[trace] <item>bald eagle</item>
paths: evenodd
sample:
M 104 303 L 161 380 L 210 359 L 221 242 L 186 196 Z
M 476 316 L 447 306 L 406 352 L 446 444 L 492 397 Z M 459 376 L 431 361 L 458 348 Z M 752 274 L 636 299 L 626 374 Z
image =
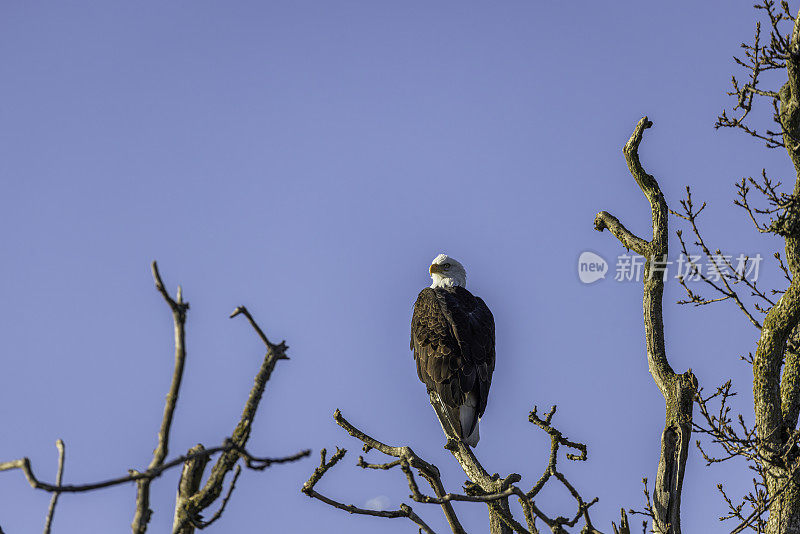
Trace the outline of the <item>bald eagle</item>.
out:
M 433 283 L 419 293 L 414 308 L 411 327 L 411 346 L 416 362 L 418 378 L 425 384 L 433 407 L 447 436 L 451 438 L 461 440 L 473 447 L 479 442 L 479 421 L 485 410 L 495 362 L 495 328 L 492 313 L 482 299 L 471 294 L 466 288 L 466 272 L 461 263 L 445 254 L 439 254 L 428 267 Z

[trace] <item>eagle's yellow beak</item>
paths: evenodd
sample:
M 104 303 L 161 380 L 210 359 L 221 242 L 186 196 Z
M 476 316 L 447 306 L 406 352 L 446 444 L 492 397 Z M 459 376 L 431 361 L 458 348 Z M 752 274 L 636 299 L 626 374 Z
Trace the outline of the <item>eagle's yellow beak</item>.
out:
M 439 264 L 432 264 L 429 268 L 429 272 L 432 276 L 435 273 L 440 273 L 444 272 L 444 268 Z

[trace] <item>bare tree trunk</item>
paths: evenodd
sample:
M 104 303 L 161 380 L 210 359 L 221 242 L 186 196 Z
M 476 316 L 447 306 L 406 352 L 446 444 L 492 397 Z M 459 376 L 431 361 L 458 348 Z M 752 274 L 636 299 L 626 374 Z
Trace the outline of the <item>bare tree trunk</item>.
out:
M 796 474 L 788 479 L 785 478 L 787 474 L 784 470 L 776 470 L 767 477 L 768 491 L 771 497 L 776 496 L 772 501 L 769 507 L 769 515 L 766 527 L 767 534 L 791 534 L 800 532 L 800 485 Z
M 800 178 L 796 178 L 792 195 L 786 199 L 784 211 L 771 223 L 769 231 L 784 237 L 787 263 L 792 278 L 789 286 L 778 302 L 769 311 L 764 320 L 753 363 L 756 427 L 759 440 L 759 454 L 763 460 L 765 475 L 770 501 L 767 534 L 800 533 L 800 478 L 796 430 L 800 392 L 797 386 L 798 358 L 787 344 L 800 319 Z M 787 46 L 786 65 L 788 80 L 779 93 L 780 105 L 779 118 L 783 131 L 783 140 L 788 154 L 794 165 L 796 173 L 800 177 L 800 78 L 800 19 L 797 17 Z
M 671 394 L 665 395 L 666 407 L 666 416 L 665 427 L 662 433 L 660 456 L 654 491 L 654 532 L 677 534 L 681 533 L 680 518 L 682 486 L 691 435 L 692 403 L 697 384 L 690 370 L 687 374 L 675 375 L 670 386 Z
M 653 531 L 657 534 L 680 534 L 680 501 L 691 430 L 693 399 L 698 382 L 690 370 L 682 374 L 675 374 L 667 359 L 664 338 L 662 310 L 663 280 L 668 250 L 668 208 L 658 184 L 654 177 L 646 173 L 640 164 L 638 150 L 644 130 L 653 125 L 645 116 L 639 122 L 623 150 L 630 172 L 651 205 L 653 237 L 649 242 L 639 238 L 622 225 L 618 219 L 606 212 L 600 212 L 595 219 L 595 228 L 600 231 L 607 229 L 626 247 L 646 258 L 643 303 L 646 349 L 649 370 L 666 403 L 666 414 L 665 427 L 662 433 L 660 456 L 654 493 L 653 514 Z

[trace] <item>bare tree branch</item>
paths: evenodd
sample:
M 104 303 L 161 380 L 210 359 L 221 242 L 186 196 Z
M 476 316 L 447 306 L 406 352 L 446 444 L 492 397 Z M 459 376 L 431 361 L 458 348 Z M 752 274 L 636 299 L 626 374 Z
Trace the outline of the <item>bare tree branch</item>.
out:
M 161 425 L 158 436 L 158 443 L 147 470 L 157 469 L 163 463 L 168 454 L 170 431 L 180 388 L 186 356 L 185 335 L 185 329 L 186 313 L 190 306 L 182 300 L 182 289 L 178 287 L 176 300 L 172 298 L 167 291 L 160 276 L 157 263 L 152 261 L 152 272 L 156 287 L 172 311 L 174 326 L 175 348 L 175 359 L 174 370 L 170 387 L 167 396 Z M 133 534 L 145 534 L 152 512 L 149 506 L 149 494 L 151 478 L 142 478 L 137 483 L 136 509 L 132 525 Z
M 245 460 L 249 458 L 255 461 L 264 460 L 253 456 L 246 450 L 239 447 L 228 438 L 223 445 L 198 451 L 180 456 L 170 461 L 164 462 L 156 468 L 143 471 L 130 470 L 128 475 L 91 483 L 76 485 L 64 485 L 52 484 L 40 481 L 33 471 L 29 457 L 25 457 L 15 460 L 0 463 L 0 472 L 10 470 L 17 469 L 21 471 L 32 488 L 52 493 L 82 493 L 146 479 L 152 480 L 161 476 L 164 472 L 185 462 L 203 456 L 207 457 L 222 452 L 234 452 Z M 311 450 L 305 450 L 287 457 L 270 460 L 274 463 L 293 462 L 309 455 Z
M 612 527 L 615 534 L 630 534 L 630 528 L 627 515 L 625 510 L 623 507 L 620 511 L 621 518 L 619 527 L 614 523 L 612 521 Z
M 621 242 L 626 249 L 631 250 L 643 256 L 646 255 L 647 247 L 647 242 L 630 232 L 617 218 L 605 211 L 602 211 L 597 214 L 594 224 L 596 230 L 600 231 L 607 229 Z
M 191 522 L 184 524 L 182 511 L 186 500 L 196 493 L 200 486 L 205 468 L 210 458 L 207 454 L 202 454 L 205 450 L 202 444 L 198 444 L 188 450 L 188 455 L 199 454 L 199 455 L 186 460 L 184 463 L 178 486 L 173 523 L 173 531 L 177 534 L 192 534 L 196 526 Z
M 630 172 L 651 205 L 653 237 L 649 242 L 633 242 L 646 260 L 643 303 L 647 359 L 650 372 L 666 402 L 666 420 L 661 443 L 661 450 L 654 497 L 653 530 L 659 534 L 680 534 L 680 498 L 691 430 L 692 412 L 692 401 L 697 384 L 696 379 L 690 370 L 682 374 L 676 374 L 669 364 L 665 348 L 662 313 L 663 281 L 663 268 L 666 264 L 668 249 L 668 208 L 657 181 L 645 171 L 639 160 L 638 149 L 646 129 L 653 125 L 647 117 L 643 117 L 636 126 L 623 151 Z M 602 211 L 595 219 L 595 228 L 599 231 L 610 227 L 603 222 L 609 220 L 609 215 Z M 631 248 L 631 237 L 616 232 L 614 234 L 626 248 Z
M 695 243 L 709 260 L 716 273 L 715 279 L 718 283 L 695 269 L 695 276 L 723 296 L 716 299 L 709 299 L 700 296 L 690 290 L 683 279 L 679 280 L 689 296 L 689 301 L 679 301 L 679 304 L 692 303 L 696 305 L 704 305 L 729 299 L 735 302 L 740 310 L 756 328 L 761 329 L 761 324 L 747 307 L 737 291 L 731 287 L 731 283 L 742 283 L 751 289 L 752 296 L 760 297 L 770 306 L 775 305 L 773 301 L 757 287 L 756 282 L 750 280 L 742 273 L 737 273 L 730 261 L 718 248 L 713 254 L 702 236 L 697 224 L 697 217 L 706 206 L 704 202 L 700 209 L 695 211 L 690 188 L 686 187 L 687 198 L 681 201 L 683 213 L 670 210 L 673 214 L 689 222 L 696 239 Z M 681 245 L 683 255 L 688 258 L 693 257 L 689 252 L 681 231 L 677 230 L 676 234 Z
M 698 394 L 697 399 L 705 423 L 695 429 L 710 437 L 725 453 L 719 457 L 712 457 L 697 442 L 701 453 L 709 464 L 741 457 L 750 463 L 749 468 L 758 475 L 753 480 L 753 489 L 739 502 L 734 501 L 720 484 L 719 490 L 730 511 L 721 520 L 735 519 L 739 524 L 732 532 L 736 533 L 746 529 L 773 534 L 795 531 L 800 522 L 800 474 L 797 470 L 798 431 L 796 427 L 800 410 L 800 352 L 798 326 L 800 319 L 800 285 L 795 283 L 800 265 L 800 116 L 800 27 L 797 16 L 792 16 L 787 1 L 761 0 L 755 7 L 766 15 L 769 25 L 769 38 L 763 41 L 761 23 L 757 24 L 753 44 L 742 44 L 746 57 L 735 61 L 749 72 L 750 83 L 740 88 L 734 77 L 734 95 L 743 114 L 735 120 L 729 120 L 724 112 L 716 126 L 735 127 L 764 140 L 769 147 L 784 147 L 795 168 L 794 188 L 790 194 L 779 191 L 782 183 L 771 180 L 763 168 L 760 180 L 745 177 L 736 185 L 738 197 L 734 203 L 745 210 L 758 232 L 777 235 L 785 239 L 785 264 L 779 252 L 774 255 L 789 286 L 784 290 L 772 289 L 769 294 L 781 297 L 774 300 L 748 280 L 734 279 L 733 283 L 744 282 L 756 299 L 754 307 L 766 317 L 759 323 L 724 279 L 722 293 L 731 297 L 760 331 L 755 354 L 745 359 L 753 364 L 753 381 L 755 426 L 748 426 L 740 414 L 735 426 L 728 401 L 733 395 L 729 381 L 708 398 Z M 745 125 L 745 119 L 759 98 L 768 98 L 777 129 L 756 135 L 755 129 Z M 785 69 L 786 81 L 778 90 L 759 89 L 760 74 L 772 69 Z M 767 207 L 754 207 L 748 196 L 752 187 L 767 201 Z M 687 212 L 699 245 L 707 255 L 708 250 L 698 232 L 692 216 Z M 707 403 L 712 400 L 719 401 L 719 411 L 711 411 Z M 753 510 L 748 516 L 743 510 L 747 504 Z
M 552 532 L 565 534 L 565 527 L 574 527 L 582 517 L 585 524 L 582 531 L 587 534 L 598 533 L 592 525 L 588 510 L 598 500 L 585 501 L 556 466 L 558 449 L 562 445 L 575 450 L 579 454 L 567 453 L 567 459 L 581 461 L 586 459 L 586 445 L 568 440 L 551 423 L 555 406 L 543 418 L 539 417 L 536 408 L 530 413 L 530 420 L 551 436 L 551 452 L 545 472 L 530 492 L 526 493 L 515 484 L 521 480 L 521 476 L 513 473 L 504 478 L 488 474 L 468 447 L 452 439 L 448 440 L 446 447 L 454 455 L 470 478 L 465 486 L 466 494 L 446 492 L 441 481 L 438 468 L 422 459 L 408 446 L 390 446 L 370 436 L 345 419 L 337 409 L 333 419 L 351 435 L 363 443 L 365 452 L 374 449 L 397 460 L 385 463 L 368 463 L 360 456 L 357 465 L 365 469 L 389 470 L 399 466 L 405 475 L 411 493 L 410 498 L 416 502 L 441 505 L 453 533 L 464 532 L 451 506 L 450 502 L 468 502 L 485 503 L 497 520 L 502 522 L 503 528 L 519 533 L 539 533 L 535 523 L 537 519 L 545 523 Z M 576 500 L 577 510 L 571 518 L 549 516 L 537 507 L 533 499 L 551 477 L 559 480 Z M 345 455 L 344 449 L 338 449 L 330 461 L 325 461 L 324 450 L 320 465 L 303 487 L 303 492 L 328 504 L 349 512 L 382 517 L 405 517 L 402 507 L 398 510 L 381 512 L 362 509 L 336 501 L 318 493 L 313 488 L 323 475 Z M 516 496 L 521 504 L 527 527 L 518 522 L 512 515 L 509 509 L 500 505 L 512 496 Z M 420 489 L 415 478 L 414 469 L 427 481 L 434 491 L 435 496 L 425 495 Z M 497 527 L 490 525 L 490 530 Z
M 52 494 L 46 518 L 44 530 L 44 534 L 50 534 L 53 519 L 58 499 L 61 493 L 57 491 Z M 62 482 L 65 458 L 65 448 L 64 443 L 60 438 L 56 442 L 56 446 L 58 450 L 59 454 L 56 481 L 56 485 L 60 486 Z
M 268 381 L 277 362 L 288 359 L 285 353 L 288 348 L 284 340 L 278 344 L 271 343 L 244 305 L 234 310 L 230 317 L 233 318 L 239 315 L 244 315 L 266 346 L 267 350 L 245 405 L 239 422 L 233 432 L 231 440 L 237 449 L 244 449 L 249 438 L 254 418 Z M 240 457 L 238 450 L 229 450 L 222 453 L 212 468 L 205 485 L 191 496 L 182 500 L 180 510 L 176 510 L 176 519 L 172 532 L 180 532 L 183 527 L 190 523 L 197 523 L 197 519 L 203 511 L 213 503 L 222 493 L 225 477 L 233 468 Z M 262 469 L 273 463 L 284 461 L 263 458 L 250 460 L 247 466 L 256 469 Z M 298 457 L 306 456 L 302 452 Z
M 209 520 L 205 521 L 199 516 L 190 519 L 192 526 L 198 529 L 203 529 L 211 525 L 221 517 L 233 492 L 236 483 L 241 473 L 241 466 L 237 465 L 227 493 L 223 499 L 220 507 Z
M 406 460 L 411 467 L 418 469 L 434 491 L 436 497 L 440 498 L 447 494 L 442 483 L 438 468 L 422 459 L 409 447 L 395 447 L 389 446 L 371 437 L 359 430 L 345 419 L 337 408 L 334 414 L 334 420 L 352 436 L 365 443 L 365 451 L 375 449 L 385 454 L 402 460 Z M 451 504 L 447 501 L 441 503 L 442 509 L 454 534 L 464 533 L 464 530 L 459 521 Z
M 320 455 L 320 464 L 302 488 L 302 492 L 310 497 L 315 498 L 329 505 L 352 514 L 368 515 L 376 517 L 393 518 L 399 518 L 403 517 L 411 519 L 415 523 L 425 532 L 429 534 L 435 534 L 433 530 L 418 516 L 414 513 L 411 507 L 403 503 L 400 506 L 398 510 L 371 510 L 345 504 L 325 496 L 315 490 L 315 486 L 328 470 L 339 462 L 346 455 L 346 450 L 338 448 L 330 460 L 326 462 L 326 449 L 322 449 Z
M 235 465 L 240 459 L 248 469 L 263 470 L 274 464 L 296 461 L 310 454 L 310 449 L 289 456 L 276 458 L 252 456 L 245 448 L 259 403 L 276 362 L 281 359 L 287 359 L 285 342 L 272 345 L 245 307 L 237 308 L 231 317 L 243 313 L 267 347 L 267 352 L 246 403 L 240 420 L 231 438 L 226 439 L 223 445 L 208 449 L 199 444 L 184 455 L 166 462 L 169 446 L 169 438 L 186 358 L 185 327 L 186 315 L 189 305 L 183 300 L 180 286 L 175 300 L 168 294 L 156 263 L 152 262 L 152 272 L 156 287 L 172 312 L 175 336 L 175 365 L 158 436 L 158 442 L 151 461 L 145 471 L 129 470 L 128 475 L 92 483 L 77 485 L 63 485 L 64 447 L 61 439 L 56 443 L 60 453 L 56 484 L 41 482 L 35 475 L 28 457 L 0 463 L 0 472 L 19 468 L 33 488 L 53 493 L 46 520 L 45 533 L 50 532 L 57 499 L 61 493 L 81 493 L 136 481 L 137 489 L 136 510 L 132 527 L 134 532 L 144 533 L 152 513 L 149 506 L 149 490 L 151 482 L 168 469 L 184 464 L 176 501 L 174 533 L 189 534 L 196 528 L 205 528 L 220 518 L 231 496 L 242 468 Z M 204 521 L 200 513 L 218 498 L 222 492 L 225 474 L 236 466 L 236 473 L 218 510 L 209 521 Z M 201 487 L 203 471 L 211 456 L 220 453 L 205 486 Z

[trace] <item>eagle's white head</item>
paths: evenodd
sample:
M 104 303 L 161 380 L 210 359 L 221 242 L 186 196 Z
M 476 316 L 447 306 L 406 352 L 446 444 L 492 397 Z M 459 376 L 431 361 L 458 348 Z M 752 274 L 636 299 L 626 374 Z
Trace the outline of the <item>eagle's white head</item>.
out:
M 439 254 L 432 262 L 429 268 L 429 272 L 433 282 L 430 287 L 435 288 L 459 286 L 466 287 L 466 271 L 461 263 L 445 254 Z

